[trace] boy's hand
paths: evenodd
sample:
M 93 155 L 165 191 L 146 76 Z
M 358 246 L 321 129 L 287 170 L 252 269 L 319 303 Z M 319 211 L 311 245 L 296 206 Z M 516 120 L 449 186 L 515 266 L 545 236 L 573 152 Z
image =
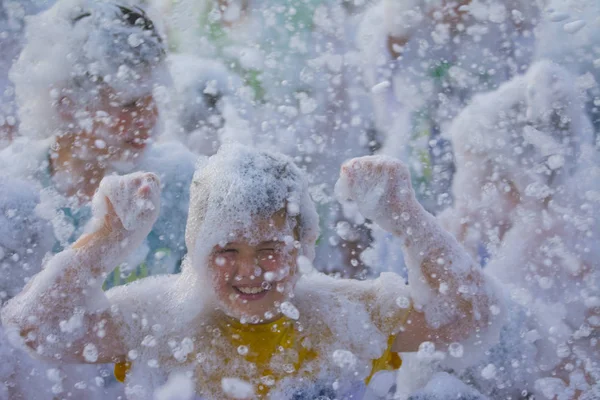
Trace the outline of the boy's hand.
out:
M 336 193 L 340 200 L 349 199 L 356 202 L 361 213 L 366 217 L 380 224 L 390 219 L 396 219 L 402 213 L 404 206 L 415 200 L 408 169 L 401 161 L 390 157 L 382 156 L 367 156 L 352 159 L 344 163 L 341 168 L 340 178 L 336 184 Z
M 128 240 L 128 247 L 133 248 L 137 247 L 149 233 L 158 216 L 160 208 L 160 182 L 156 174 L 139 172 L 122 176 L 110 176 L 103 179 L 93 199 L 93 216 L 96 223 L 92 222 L 92 233 L 84 235 L 72 246 L 79 249 L 89 243 L 99 240 L 102 242 L 107 239 L 111 241 L 119 241 Z
M 139 172 L 122 176 L 110 176 L 103 179 L 93 201 L 94 216 L 99 223 L 97 230 L 90 236 L 120 240 L 131 239 L 134 246 L 145 238 L 150 231 L 159 214 L 160 206 L 160 183 L 156 174 Z

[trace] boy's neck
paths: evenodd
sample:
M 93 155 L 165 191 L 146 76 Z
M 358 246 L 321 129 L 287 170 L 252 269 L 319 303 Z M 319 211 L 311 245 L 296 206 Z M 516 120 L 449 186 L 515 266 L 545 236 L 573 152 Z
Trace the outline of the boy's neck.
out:
M 271 325 L 275 323 L 279 323 L 284 320 L 288 319 L 281 313 L 276 315 L 272 318 L 268 320 L 262 320 L 256 323 L 249 322 L 249 320 L 240 320 L 240 318 L 233 317 L 224 312 L 220 311 L 217 316 L 219 320 L 235 328 L 250 328 L 254 327 L 259 330 L 264 329 L 269 329 Z
M 99 185 L 106 172 L 106 167 L 98 160 L 103 155 L 99 154 L 95 158 L 93 149 L 85 159 L 78 156 L 80 152 L 81 143 L 75 143 L 79 135 L 73 134 L 67 134 L 61 136 L 56 139 L 56 149 L 51 150 L 50 163 L 51 174 L 59 191 L 69 197 L 75 196 L 82 204 L 90 201 Z M 92 153 L 92 157 L 88 156 Z

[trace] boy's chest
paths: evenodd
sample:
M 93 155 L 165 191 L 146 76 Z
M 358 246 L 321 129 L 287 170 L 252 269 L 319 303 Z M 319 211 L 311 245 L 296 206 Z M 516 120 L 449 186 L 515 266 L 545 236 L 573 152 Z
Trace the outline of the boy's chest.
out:
M 211 332 L 211 336 L 205 336 L 197 340 L 197 351 L 194 357 L 194 376 L 196 380 L 197 391 L 204 394 L 208 398 L 222 398 L 223 393 L 228 389 L 227 384 L 231 379 L 251 387 L 257 398 L 263 398 L 283 381 L 297 380 L 306 381 L 316 374 L 317 359 L 319 355 L 312 343 L 311 338 L 306 332 L 297 332 L 292 325 L 284 329 L 276 330 L 272 332 L 253 332 L 249 333 L 232 330 L 220 330 Z

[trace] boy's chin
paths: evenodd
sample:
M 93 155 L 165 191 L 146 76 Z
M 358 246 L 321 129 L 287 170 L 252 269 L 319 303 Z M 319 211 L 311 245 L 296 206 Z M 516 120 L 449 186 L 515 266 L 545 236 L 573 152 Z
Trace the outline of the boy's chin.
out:
M 257 324 L 269 322 L 274 320 L 277 318 L 278 314 L 274 305 L 271 307 L 235 307 L 230 305 L 223 307 L 223 310 L 228 316 L 236 319 L 243 323 Z

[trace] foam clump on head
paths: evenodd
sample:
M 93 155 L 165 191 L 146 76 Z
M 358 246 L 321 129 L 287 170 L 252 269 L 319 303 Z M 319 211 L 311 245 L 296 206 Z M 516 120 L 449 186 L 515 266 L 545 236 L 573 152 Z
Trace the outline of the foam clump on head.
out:
M 180 122 L 187 133 L 198 129 L 200 123 L 204 123 L 211 115 L 220 111 L 219 103 L 223 97 L 234 97 L 239 95 L 243 84 L 242 80 L 237 76 L 231 73 L 224 64 L 214 60 L 201 58 L 187 54 L 177 54 L 169 56 L 169 60 L 173 77 L 173 82 L 181 99 L 182 107 L 179 114 Z M 216 124 L 216 122 L 208 121 L 208 123 Z
M 225 142 L 230 138 L 242 143 L 253 143 L 252 131 L 247 128 L 246 120 L 251 117 L 251 102 L 250 89 L 245 87 L 241 78 L 227 68 L 226 64 L 210 59 L 202 58 L 189 54 L 174 54 L 169 56 L 169 65 L 178 101 L 176 118 L 184 133 L 183 138 L 190 149 L 198 153 L 210 155 L 215 153 L 218 148 L 218 143 Z M 228 134 L 233 131 L 233 136 Z
M 314 256 L 314 247 L 318 232 L 318 215 L 308 192 L 308 185 L 303 172 L 286 156 L 243 146 L 239 144 L 227 144 L 197 169 L 192 184 L 186 236 L 186 245 L 192 256 L 193 264 L 199 265 L 215 245 L 226 242 L 229 234 L 240 230 L 251 231 L 256 217 L 268 218 L 285 207 L 288 220 L 296 229 L 301 246 L 302 254 L 312 260 Z
M 60 118 L 54 107 L 66 94 L 72 101 L 84 104 L 96 98 L 98 94 L 95 87 L 103 83 L 111 87 L 124 102 L 129 101 L 151 91 L 154 82 L 168 79 L 167 67 L 161 68 L 165 55 L 164 45 L 152 22 L 142 10 L 114 3 L 89 0 L 59 0 L 53 7 L 37 15 L 28 17 L 25 34 L 26 44 L 20 56 L 10 71 L 10 78 L 14 82 L 23 134 L 38 138 L 51 136 L 60 125 Z

